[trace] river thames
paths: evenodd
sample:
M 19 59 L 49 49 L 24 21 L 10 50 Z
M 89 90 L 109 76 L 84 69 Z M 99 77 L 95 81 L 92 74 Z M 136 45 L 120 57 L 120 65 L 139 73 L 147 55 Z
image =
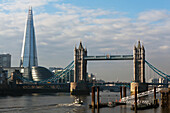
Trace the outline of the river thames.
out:
M 100 108 L 99 111 L 95 110 L 96 111 L 93 111 L 88 107 L 91 102 L 91 96 L 82 96 L 78 97 L 81 98 L 84 102 L 84 104 L 80 106 L 77 106 L 72 104 L 74 101 L 75 97 L 70 95 L 69 93 L 57 93 L 53 94 L 36 94 L 20 96 L 12 97 L 10 96 L 0 97 L 0 113 L 136 113 L 129 108 L 131 107 L 130 105 L 126 105 L 118 106 L 111 108 Z M 117 92 L 100 92 L 101 96 L 100 97 L 100 101 L 102 102 L 115 101 L 119 99 L 119 93 Z M 158 108 L 143 110 L 138 111 L 138 113 L 170 113 L 167 108 L 158 107 Z M 160 101 L 160 94 L 157 94 L 157 97 Z M 146 99 L 150 99 L 154 97 L 152 96 L 148 97 L 146 97 Z

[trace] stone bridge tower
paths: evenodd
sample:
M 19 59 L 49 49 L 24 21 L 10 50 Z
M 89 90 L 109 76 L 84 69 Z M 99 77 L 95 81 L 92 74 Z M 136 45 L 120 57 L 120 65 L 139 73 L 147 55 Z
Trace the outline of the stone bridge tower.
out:
M 136 82 L 145 83 L 145 50 L 143 44 L 142 47 L 139 40 L 138 42 L 138 46 L 136 46 L 138 47 L 134 46 L 133 54 L 134 60 L 133 58 L 134 66 L 134 81 Z
M 84 49 L 81 41 L 80 44 L 78 48 L 76 47 L 75 46 L 74 53 L 74 82 L 85 81 L 86 81 L 87 71 L 87 62 L 88 61 L 84 60 L 84 57 L 88 56 L 87 55 L 87 49 L 86 48 Z
M 138 93 L 139 92 L 147 91 L 148 89 L 148 87 L 146 83 L 145 82 L 145 50 L 143 44 L 141 47 L 140 41 L 138 41 L 138 45 L 136 46 L 135 44 L 133 51 L 133 55 L 134 71 L 134 80 L 131 84 L 131 92 L 133 95 L 135 87 L 137 86 Z
M 74 53 L 74 82 L 71 82 L 70 87 L 70 93 L 73 95 L 79 95 L 83 94 L 83 95 L 87 94 L 89 95 L 90 93 L 88 87 L 86 83 L 87 71 L 87 60 L 86 60 L 83 58 L 87 56 L 87 50 L 85 47 L 84 49 L 81 41 L 78 48 L 76 47 L 75 46 Z

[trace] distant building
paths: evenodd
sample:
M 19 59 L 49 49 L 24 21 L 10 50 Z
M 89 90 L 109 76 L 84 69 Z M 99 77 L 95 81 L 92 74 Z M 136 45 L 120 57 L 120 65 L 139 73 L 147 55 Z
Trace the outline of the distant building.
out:
M 159 78 L 152 78 L 147 81 L 150 83 L 159 83 Z M 156 87 L 159 85 L 152 85 Z
M 150 83 L 159 83 L 159 78 L 152 78 L 147 81 Z
M 8 77 L 11 77 L 11 73 L 12 73 L 16 72 L 22 74 L 19 76 L 22 76 L 26 79 L 37 81 L 47 80 L 49 78 L 53 76 L 53 73 L 44 67 L 38 66 L 32 66 L 32 67 L 31 69 L 27 67 L 16 67 L 4 68 L 2 68 L 8 72 Z M 32 75 L 32 78 L 30 78 L 30 75 Z M 16 74 L 17 76 L 20 74 Z
M 105 83 L 105 81 L 101 79 L 95 81 L 98 83 Z
M 163 78 L 159 78 L 159 83 L 166 83 L 166 80 Z
M 159 83 L 161 83 L 166 84 L 167 82 L 167 80 L 163 78 L 159 78 Z M 165 86 L 161 85 L 158 85 L 161 87 L 167 87 L 164 85 Z
M 153 78 L 152 81 L 152 83 L 159 83 L 159 78 Z
M 9 54 L 0 54 L 0 67 L 11 67 L 11 55 Z
M 96 76 L 95 75 L 91 73 L 92 74 L 88 74 L 87 80 L 88 82 L 92 82 L 96 81 Z
M 17 69 L 22 75 L 22 76 L 28 79 L 29 79 L 30 70 L 27 66 L 27 68 L 21 67 L 11 67 L 7 68 L 4 68 L 2 69 L 8 72 L 8 78 L 12 77 L 11 76 L 11 73 L 15 72 Z M 9 80 L 10 80 L 10 79 L 9 78 Z

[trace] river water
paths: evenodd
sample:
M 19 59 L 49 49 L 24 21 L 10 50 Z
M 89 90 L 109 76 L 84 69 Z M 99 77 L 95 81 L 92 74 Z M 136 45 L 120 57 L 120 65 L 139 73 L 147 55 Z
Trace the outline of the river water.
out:
M 80 106 L 77 106 L 72 104 L 75 98 L 74 96 L 70 96 L 70 94 L 68 93 L 58 93 L 54 94 L 36 94 L 28 95 L 13 97 L 10 96 L 0 97 L 0 113 L 136 113 L 129 108 L 131 107 L 130 105 L 126 105 L 118 106 L 111 108 L 101 108 L 98 110 L 92 111 L 88 106 L 91 102 L 91 96 L 82 96 L 78 97 L 81 98 L 84 102 L 84 104 Z M 119 99 L 119 93 L 113 92 L 100 92 L 101 95 L 100 100 L 102 102 L 115 101 Z M 142 110 L 138 111 L 138 113 L 170 113 L 167 108 L 166 108 L 159 107 L 154 109 Z M 152 96 L 148 97 L 145 98 L 148 99 L 153 98 L 153 96 Z M 157 96 L 160 100 L 160 94 L 157 94 Z

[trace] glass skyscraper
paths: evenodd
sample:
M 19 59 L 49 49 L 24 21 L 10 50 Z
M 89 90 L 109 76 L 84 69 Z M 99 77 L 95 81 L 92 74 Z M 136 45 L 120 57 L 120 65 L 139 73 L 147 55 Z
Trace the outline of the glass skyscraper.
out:
M 36 42 L 34 28 L 33 18 L 32 7 L 29 8 L 28 16 L 25 27 L 23 42 L 21 56 L 20 67 L 27 67 L 31 68 L 33 66 L 38 66 L 37 52 L 36 47 Z

